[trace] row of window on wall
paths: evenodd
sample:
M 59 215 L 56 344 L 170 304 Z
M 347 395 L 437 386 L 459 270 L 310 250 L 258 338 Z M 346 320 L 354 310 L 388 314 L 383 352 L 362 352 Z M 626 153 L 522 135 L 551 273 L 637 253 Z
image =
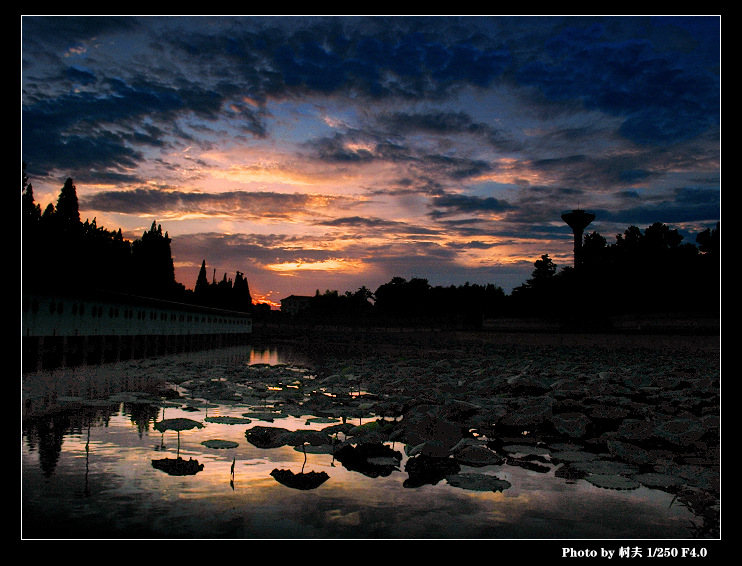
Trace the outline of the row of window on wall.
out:
M 145 320 L 148 318 L 151 320 L 189 322 L 238 324 L 239 322 L 246 323 L 246 320 L 239 321 L 234 319 L 207 316 L 191 315 L 171 313 L 152 311 L 148 313 L 143 310 L 138 310 L 135 317 L 139 320 Z M 64 302 L 59 302 L 51 301 L 49 305 L 49 310 L 50 314 L 63 314 L 64 310 Z M 73 315 L 85 315 L 85 304 L 73 302 L 71 309 Z M 100 318 L 105 314 L 106 307 L 94 305 L 91 308 L 91 316 Z M 121 312 L 118 307 L 107 307 L 109 318 L 118 318 Z M 135 309 L 127 308 L 122 309 L 124 319 L 134 318 L 135 314 Z M 39 309 L 39 305 L 38 301 L 34 299 L 31 303 L 30 307 L 32 312 L 36 313 Z

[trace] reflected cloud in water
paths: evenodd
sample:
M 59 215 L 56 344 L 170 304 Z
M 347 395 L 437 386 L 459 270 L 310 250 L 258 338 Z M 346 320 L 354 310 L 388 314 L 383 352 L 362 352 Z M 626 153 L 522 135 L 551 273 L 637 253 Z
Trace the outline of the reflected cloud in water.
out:
M 455 460 L 456 449 L 487 447 L 483 439 L 471 438 L 462 445 L 450 423 L 435 418 L 435 429 L 446 433 L 435 439 L 425 437 L 430 412 L 424 413 L 406 433 L 416 444 L 408 444 L 399 418 L 377 416 L 371 409 L 373 394 L 360 387 L 360 379 L 351 374 L 346 392 L 324 393 L 314 374 L 287 367 L 277 349 L 222 351 L 57 372 L 42 376 L 26 387 L 22 456 L 24 536 L 72 538 L 285 538 L 684 538 L 692 535 L 687 526 L 693 517 L 685 506 L 673 503 L 673 493 L 644 487 L 628 491 L 597 488 L 586 481 L 558 478 L 548 460 L 541 473 L 521 466 Z M 445 479 L 456 474 L 477 474 L 498 480 L 499 489 L 466 488 Z M 177 436 L 157 424 L 187 420 L 201 424 Z M 270 409 L 274 418 L 263 420 L 244 416 L 264 414 Z M 443 440 L 448 457 L 436 455 Z M 329 410 L 342 400 L 347 411 Z M 83 513 L 79 507 L 80 496 L 88 500 Z M 262 431 L 261 442 L 249 431 Z

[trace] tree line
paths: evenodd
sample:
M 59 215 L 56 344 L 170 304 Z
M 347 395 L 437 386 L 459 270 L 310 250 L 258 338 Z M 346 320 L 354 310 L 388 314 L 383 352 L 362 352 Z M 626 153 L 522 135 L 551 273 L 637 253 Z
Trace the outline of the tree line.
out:
M 390 281 L 382 285 L 374 292 L 363 286 L 354 292 L 348 291 L 341 295 L 337 290 L 316 291 L 306 302 L 306 308 L 295 317 L 300 321 L 310 321 L 316 323 L 366 323 L 402 325 L 415 324 L 423 321 L 440 325 L 470 326 L 479 324 L 483 317 L 497 316 L 501 311 L 505 294 L 502 288 L 493 284 L 481 285 L 468 283 L 457 286 L 431 286 L 427 279 L 413 278 L 408 281 L 401 277 L 393 277 Z
M 24 165 L 22 177 L 22 222 L 21 235 L 22 283 L 24 291 L 41 292 L 51 291 L 80 293 L 102 291 L 127 294 L 250 313 L 253 305 L 247 280 L 239 270 L 233 280 L 225 275 L 217 282 L 215 272 L 211 282 L 206 277 L 206 266 L 203 262 L 196 288 L 190 291 L 176 281 L 171 249 L 171 238 L 155 220 L 141 238 L 131 241 L 124 238 L 120 229 L 112 231 L 97 225 L 96 219 L 81 221 L 76 188 L 72 179 L 68 178 L 61 189 L 55 206 L 51 203 L 42 211 L 40 205 L 34 202 L 33 188 L 26 174 Z
M 431 286 L 427 279 L 395 277 L 372 292 L 363 286 L 357 292 L 319 291 L 307 299 L 307 307 L 297 318 L 317 322 L 344 322 L 371 321 L 382 324 L 415 324 L 422 322 L 446 326 L 480 327 L 485 318 L 526 316 L 557 321 L 566 326 L 573 324 L 581 327 L 607 325 L 609 317 L 626 314 L 673 313 L 718 315 L 720 296 L 720 222 L 713 228 L 706 228 L 695 237 L 696 244 L 685 242 L 677 230 L 658 222 L 642 230 L 633 225 L 617 236 L 615 243 L 609 244 L 606 238 L 595 232 L 585 236 L 578 266 L 559 267 L 546 253 L 535 261 L 531 278 L 506 295 L 502 288 L 493 284 L 481 285 L 468 283 L 457 286 Z
M 534 262 L 533 276 L 506 296 L 502 288 L 493 284 L 431 286 L 427 279 L 394 277 L 373 292 L 364 286 L 354 292 L 316 291 L 301 316 L 314 321 L 368 321 L 401 323 L 424 320 L 433 323 L 478 326 L 484 318 L 503 316 L 529 316 L 577 323 L 598 322 L 611 316 L 630 313 L 674 312 L 718 314 L 720 295 L 720 223 L 697 234 L 694 243 L 684 242 L 678 231 L 658 222 L 642 230 L 632 225 L 612 243 L 596 232 L 585 235 L 579 265 L 559 268 L 546 253 Z M 24 290 L 106 290 L 258 314 L 265 317 L 264 305 L 253 306 L 246 276 L 237 270 L 234 280 L 225 273 L 219 281 L 214 270 L 210 281 L 204 259 L 194 290 L 189 290 L 175 280 L 170 238 L 155 221 L 140 239 L 130 242 L 120 232 L 97 226 L 96 219 L 81 221 L 75 185 L 68 177 L 61 190 L 56 206 L 49 204 L 43 212 L 35 201 L 24 167 L 22 182 L 22 261 Z
M 620 314 L 662 313 L 705 313 L 718 315 L 720 304 L 720 222 L 696 235 L 696 244 L 684 242 L 682 234 L 662 223 L 656 222 L 642 230 L 632 225 L 611 244 L 597 232 L 585 235 L 579 264 L 560 269 L 546 253 L 534 263 L 533 277 L 512 291 L 510 308 L 514 311 L 564 320 L 583 321 L 587 318 L 597 321 Z

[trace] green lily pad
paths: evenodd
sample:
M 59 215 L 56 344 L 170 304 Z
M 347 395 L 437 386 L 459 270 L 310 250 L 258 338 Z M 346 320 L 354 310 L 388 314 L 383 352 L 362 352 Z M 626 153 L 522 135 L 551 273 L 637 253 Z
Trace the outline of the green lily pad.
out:
M 636 474 L 632 477 L 646 487 L 651 488 L 657 488 L 659 489 L 675 487 L 682 485 L 685 483 L 683 479 L 678 477 L 666 474 L 653 472 L 647 472 L 649 473 Z
M 486 447 L 482 446 L 467 446 L 456 454 L 456 459 L 461 463 L 473 466 L 498 465 L 505 462 L 505 458 Z
M 551 454 L 549 450 L 541 447 L 528 445 L 510 444 L 502 447 L 503 451 L 510 453 L 520 453 L 534 455 L 541 455 L 543 456 Z
M 306 420 L 306 424 L 308 425 L 312 423 L 323 424 L 336 423 L 341 420 L 337 418 L 327 417 L 313 417 Z
M 201 444 L 209 448 L 218 449 L 223 449 L 234 448 L 240 445 L 236 442 L 224 440 L 213 439 L 201 442 Z
M 584 479 L 597 487 L 608 489 L 623 490 L 631 490 L 639 488 L 640 484 L 637 480 L 616 474 L 591 474 Z
M 243 413 L 243 416 L 253 419 L 268 422 L 272 422 L 276 419 L 279 419 L 285 416 L 282 412 L 249 412 L 247 413 Z
M 606 475 L 629 475 L 638 473 L 638 468 L 630 464 L 615 461 L 601 460 L 592 460 L 590 461 L 577 461 L 572 463 L 573 468 L 580 470 L 589 474 Z
M 566 451 L 553 452 L 551 456 L 552 461 L 557 462 L 582 462 L 594 460 L 599 458 L 598 454 L 577 450 L 564 450 Z
M 251 419 L 240 417 L 219 416 L 217 417 L 207 417 L 204 419 L 206 422 L 220 424 L 248 424 L 252 422 Z
M 154 424 L 155 429 L 161 432 L 168 430 L 181 431 L 189 430 L 195 428 L 203 428 L 204 425 L 197 421 L 185 418 L 174 418 L 172 419 L 165 419 Z

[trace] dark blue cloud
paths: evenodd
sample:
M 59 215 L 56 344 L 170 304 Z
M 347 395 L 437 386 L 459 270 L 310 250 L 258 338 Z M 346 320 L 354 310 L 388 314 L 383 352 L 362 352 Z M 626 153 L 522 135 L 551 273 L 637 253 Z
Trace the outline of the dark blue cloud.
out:
M 437 276 L 448 284 L 480 277 L 500 283 L 503 267 L 476 269 L 462 265 L 460 249 L 486 249 L 494 236 L 510 245 L 529 240 L 509 261 L 519 261 L 523 253 L 556 253 L 554 241 L 571 251 L 571 232 L 560 220 L 560 212 L 580 205 L 596 213 L 595 229 L 621 232 L 627 225 L 647 226 L 657 221 L 682 224 L 686 230 L 720 218 L 718 166 L 720 88 L 719 83 L 719 17 L 476 17 L 24 17 L 22 23 L 22 151 L 38 195 L 49 195 L 58 178 L 76 178 L 82 210 L 119 215 L 132 231 L 142 216 L 187 213 L 252 221 L 303 224 L 307 240 L 289 242 L 289 235 L 261 241 L 256 235 L 189 234 L 173 241 L 180 262 L 224 261 L 239 266 L 246 257 L 255 257 L 255 269 L 272 262 L 330 258 L 333 233 L 342 238 L 349 257 L 378 264 L 383 274 Z M 324 180 L 342 172 L 346 196 L 328 196 L 337 207 L 278 186 L 259 189 L 253 178 L 230 175 L 262 158 L 268 166 L 324 176 L 308 190 L 324 191 Z M 220 140 L 237 149 L 224 161 L 222 193 L 210 194 L 201 180 L 221 158 Z M 365 235 L 397 235 L 389 244 L 372 247 Z M 518 285 L 531 273 L 533 261 L 526 261 L 512 277 Z M 167 189 L 133 189 L 145 186 L 136 176 L 145 174 Z M 455 245 L 434 241 L 439 233 L 462 238 Z M 103 182 L 121 188 L 107 192 L 88 188 Z M 190 231 L 195 222 L 174 223 Z
M 174 39 L 171 45 L 196 61 L 209 62 L 212 57 L 226 57 L 236 65 L 233 79 L 242 81 L 254 96 L 290 96 L 292 92 L 312 91 L 321 93 L 348 92 L 369 96 L 438 97 L 464 84 L 486 87 L 503 74 L 512 57 L 506 47 L 486 45 L 466 37 L 447 39 L 445 32 L 445 19 L 323 18 L 308 17 L 283 21 L 270 18 L 238 18 L 229 23 L 229 33 L 215 34 L 195 28 L 188 36 Z M 404 26 L 406 31 L 394 32 Z
M 625 226 L 634 225 L 643 228 L 655 222 L 661 222 L 669 225 L 687 223 L 701 224 L 705 223 L 711 225 L 720 219 L 720 192 L 704 189 L 680 188 L 666 198 L 655 202 L 639 201 L 636 206 L 631 207 L 620 210 L 611 210 L 605 209 L 593 211 L 601 222 L 612 223 Z
M 397 112 L 382 113 L 377 116 L 377 120 L 381 126 L 392 132 L 399 133 L 416 132 L 421 131 L 442 134 L 460 134 L 464 133 L 479 134 L 486 134 L 491 132 L 491 126 L 481 123 L 474 123 L 469 115 L 464 112 L 443 111 L 438 110 L 419 113 Z
M 616 41 L 608 39 L 605 26 L 598 23 L 586 28 L 572 27 L 555 36 L 545 43 L 545 56 L 522 66 L 515 75 L 522 84 L 536 86 L 551 101 L 581 100 L 586 108 L 626 118 L 619 132 L 627 138 L 641 144 L 676 143 L 696 136 L 708 129 L 718 126 L 720 86 L 719 77 L 714 68 L 709 68 L 709 38 L 697 47 L 706 49 L 703 54 L 657 51 L 650 40 L 642 37 Z M 710 45 L 715 47 L 718 55 L 719 42 L 711 40 Z M 719 38 L 718 29 L 714 37 Z
M 51 45 L 55 48 L 65 49 L 82 45 L 93 38 L 99 37 L 111 33 L 115 34 L 139 30 L 139 22 L 137 18 L 113 16 L 86 16 L 82 17 L 54 16 L 22 16 L 22 37 L 24 44 L 28 42 L 42 42 L 47 46 Z
M 177 114 L 187 112 L 206 118 L 216 118 L 224 100 L 218 92 L 195 85 L 185 85 L 178 90 L 149 83 L 129 84 L 122 79 L 114 78 L 106 81 L 102 92 L 72 92 L 27 104 L 22 109 L 24 159 L 39 173 L 62 165 L 73 168 L 97 167 L 105 165 L 105 155 L 110 159 L 109 166 L 133 166 L 141 158 L 136 148 L 137 144 L 164 145 L 164 136 L 154 142 L 151 136 L 141 132 L 131 135 L 112 133 L 113 127 L 137 130 L 152 128 L 145 124 L 145 119 L 167 123 L 173 121 Z
M 430 206 L 437 210 L 430 211 L 430 216 L 436 218 L 464 213 L 497 212 L 502 212 L 510 210 L 514 208 L 509 202 L 492 197 L 479 197 L 460 194 L 446 194 L 444 195 L 435 196 L 430 199 Z
M 76 66 L 69 66 L 66 72 L 66 76 L 70 81 L 84 85 L 89 85 L 95 83 L 96 79 L 96 76 L 94 72 L 90 70 Z

